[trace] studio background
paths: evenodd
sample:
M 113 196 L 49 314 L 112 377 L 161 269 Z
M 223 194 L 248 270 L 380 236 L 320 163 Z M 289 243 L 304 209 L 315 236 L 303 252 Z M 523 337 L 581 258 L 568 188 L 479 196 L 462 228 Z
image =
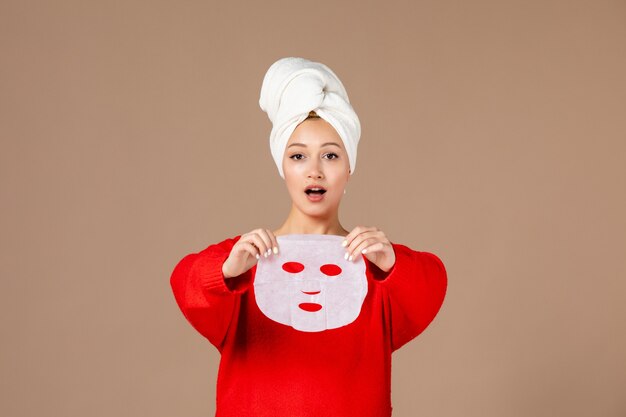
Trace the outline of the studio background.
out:
M 257 104 L 263 75 L 271 63 L 283 56 L 300 56 L 325 63 L 338 74 L 363 125 L 357 165 L 340 208 L 341 223 L 349 230 L 358 225 L 377 226 L 394 242 L 439 255 L 447 267 L 449 285 L 443 307 L 427 330 L 393 355 L 392 396 L 394 416 L 469 417 L 626 416 L 626 302 L 626 185 L 626 4 L 622 1 L 319 1 L 315 2 L 109 1 L 0 1 L 0 152 L 2 312 L 0 416 L 213 416 L 219 353 L 181 316 L 169 287 L 170 272 L 184 255 L 258 227 L 276 229 L 288 214 L 290 199 L 271 157 L 268 141 L 271 124 Z

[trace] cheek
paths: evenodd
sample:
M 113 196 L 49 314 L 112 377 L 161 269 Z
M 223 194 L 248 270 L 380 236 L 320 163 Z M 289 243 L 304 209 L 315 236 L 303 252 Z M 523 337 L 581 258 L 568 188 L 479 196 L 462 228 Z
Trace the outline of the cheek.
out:
M 343 180 L 339 180 L 329 185 L 329 187 L 331 187 L 333 194 L 334 195 L 339 196 L 343 196 L 343 191 L 346 187 L 348 182 Z
M 288 181 L 286 185 L 288 190 L 291 195 L 296 196 L 300 194 L 303 190 L 301 190 L 301 186 L 297 184 L 289 182 Z

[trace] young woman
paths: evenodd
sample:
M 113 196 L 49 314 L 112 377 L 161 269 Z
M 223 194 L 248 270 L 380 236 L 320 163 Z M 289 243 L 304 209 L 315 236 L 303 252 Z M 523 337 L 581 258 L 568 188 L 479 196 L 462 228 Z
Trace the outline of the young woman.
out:
M 184 257 L 175 267 L 170 280 L 177 303 L 187 319 L 221 354 L 217 385 L 216 416 L 294 417 L 313 416 L 391 417 L 391 354 L 423 331 L 430 324 L 441 308 L 447 288 L 447 274 L 442 261 L 432 253 L 412 250 L 407 246 L 391 242 L 382 230 L 374 226 L 359 226 L 347 231 L 338 220 L 338 209 L 355 166 L 360 126 L 341 83 L 334 73 L 325 65 L 300 58 L 289 57 L 276 61 L 267 72 L 261 92 L 261 108 L 267 111 L 274 125 L 270 140 L 272 154 L 292 200 L 291 210 L 279 229 L 259 228 L 227 239 Z M 299 242 L 317 246 L 342 243 L 346 262 L 364 262 L 364 297 L 357 301 L 355 316 L 338 318 L 338 325 L 326 312 L 320 327 L 297 326 L 272 314 L 260 302 L 291 303 L 281 292 L 281 281 L 264 294 L 255 283 L 257 265 L 267 259 L 276 259 L 284 267 L 291 258 L 281 259 L 281 243 Z M 351 293 L 325 295 L 327 303 L 355 303 Z M 297 309 L 296 314 L 312 314 L 320 309 Z M 303 292 L 312 297 L 324 291 Z

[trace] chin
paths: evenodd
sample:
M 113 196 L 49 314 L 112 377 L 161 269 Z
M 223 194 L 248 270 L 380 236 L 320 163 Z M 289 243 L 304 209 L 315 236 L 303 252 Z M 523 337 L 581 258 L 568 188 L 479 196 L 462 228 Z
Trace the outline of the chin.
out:
M 319 205 L 313 205 L 315 204 L 307 202 L 303 203 L 305 204 L 299 206 L 300 211 L 306 214 L 313 216 L 319 216 L 323 214 L 328 214 L 332 213 L 337 210 L 337 206 L 328 203 L 323 205 L 317 204 Z

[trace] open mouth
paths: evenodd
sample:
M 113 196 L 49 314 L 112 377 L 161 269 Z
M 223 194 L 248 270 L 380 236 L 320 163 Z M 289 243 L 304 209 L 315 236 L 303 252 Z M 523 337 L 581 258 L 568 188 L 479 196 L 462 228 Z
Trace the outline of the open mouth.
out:
M 305 193 L 307 193 L 307 195 L 323 195 L 326 191 L 325 189 L 317 187 L 312 187 L 314 188 L 309 188 L 305 190 Z
M 318 311 L 322 309 L 322 305 L 321 305 L 317 303 L 300 303 L 299 306 L 300 309 L 310 312 L 314 312 Z

